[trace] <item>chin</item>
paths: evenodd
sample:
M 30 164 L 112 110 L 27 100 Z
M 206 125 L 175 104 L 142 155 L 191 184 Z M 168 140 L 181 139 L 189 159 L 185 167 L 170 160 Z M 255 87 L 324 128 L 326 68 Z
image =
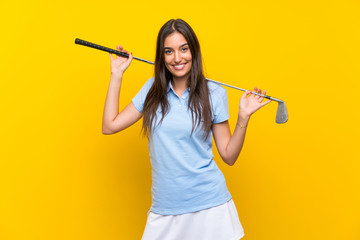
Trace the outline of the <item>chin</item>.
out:
M 190 77 L 190 73 L 186 73 L 188 74 L 172 74 L 173 77 L 178 78 L 186 78 Z
M 175 71 L 171 72 L 173 77 L 179 78 L 183 78 L 188 77 L 186 78 L 190 77 L 190 70 L 182 72 L 177 72 Z

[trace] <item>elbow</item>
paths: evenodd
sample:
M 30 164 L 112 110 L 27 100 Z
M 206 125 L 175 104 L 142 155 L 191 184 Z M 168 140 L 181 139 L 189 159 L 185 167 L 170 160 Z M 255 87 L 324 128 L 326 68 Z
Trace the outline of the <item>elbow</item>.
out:
M 102 128 L 102 133 L 105 135 L 109 135 L 117 133 L 123 130 L 122 128 L 118 128 L 114 125 L 103 125 Z
M 239 150 L 235 152 L 231 152 L 227 151 L 223 152 L 223 154 L 220 154 L 223 160 L 227 165 L 232 166 L 235 164 L 240 154 L 241 150 L 240 148 Z
M 226 161 L 226 164 L 230 166 L 233 166 L 235 164 L 236 160 L 236 159 L 232 161 Z
M 113 132 L 110 127 L 103 125 L 102 128 L 102 134 L 107 135 L 109 135 L 114 134 L 114 130 Z
M 113 134 L 113 132 L 103 129 L 102 130 L 102 134 L 105 135 L 109 135 Z
M 232 166 L 236 163 L 234 162 L 230 162 L 232 163 L 226 163 L 230 166 Z
M 123 130 L 115 130 L 107 128 L 103 128 L 102 131 L 103 134 L 105 135 L 109 135 L 117 133 Z
M 232 166 L 236 163 L 237 159 L 237 155 L 236 157 L 230 157 L 224 158 L 224 157 L 222 158 L 225 163 L 230 166 Z
M 102 134 L 105 135 L 110 135 L 114 133 L 110 132 L 102 130 Z

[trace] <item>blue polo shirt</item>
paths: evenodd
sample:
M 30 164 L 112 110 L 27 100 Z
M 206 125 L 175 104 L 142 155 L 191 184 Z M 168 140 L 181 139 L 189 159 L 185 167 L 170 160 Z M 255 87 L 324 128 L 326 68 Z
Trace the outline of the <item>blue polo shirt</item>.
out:
M 160 125 L 157 125 L 162 116 L 160 108 L 157 113 L 157 119 L 154 126 L 153 131 L 148 140 L 149 153 L 152 169 L 152 204 L 150 210 L 155 213 L 163 215 L 174 215 L 188 213 L 202 210 L 220 205 L 231 199 L 231 195 L 227 188 L 224 176 L 216 164 L 213 158 L 212 145 L 212 131 L 205 142 L 203 136 L 205 134 L 201 127 L 196 128 L 192 135 L 192 120 L 191 113 L 188 108 L 189 88 L 183 92 L 182 96 L 178 96 L 173 89 L 170 82 L 167 95 L 170 106 L 167 114 Z M 216 83 L 208 82 L 210 93 L 210 100 L 212 108 L 212 123 L 214 124 L 226 121 L 229 117 L 227 93 L 225 89 Z M 154 78 L 150 78 L 132 100 L 138 111 L 142 112 L 145 99 L 148 92 L 154 81 Z

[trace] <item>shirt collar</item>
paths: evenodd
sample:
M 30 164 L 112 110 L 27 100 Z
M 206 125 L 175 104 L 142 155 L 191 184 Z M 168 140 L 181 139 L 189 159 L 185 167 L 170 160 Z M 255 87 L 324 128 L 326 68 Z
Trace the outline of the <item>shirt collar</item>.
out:
M 170 80 L 167 88 L 167 92 L 169 92 L 171 89 L 174 93 L 175 92 L 172 86 L 171 80 Z
M 171 81 L 170 79 L 169 84 L 167 88 L 167 92 L 169 92 L 171 89 L 175 94 L 175 92 L 172 85 Z M 190 87 L 188 87 L 185 91 L 191 92 L 190 91 Z

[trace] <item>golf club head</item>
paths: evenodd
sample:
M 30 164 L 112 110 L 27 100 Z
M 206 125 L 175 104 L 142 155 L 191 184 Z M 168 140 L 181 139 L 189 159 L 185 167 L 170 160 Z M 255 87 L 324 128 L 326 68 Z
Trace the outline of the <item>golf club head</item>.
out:
M 277 103 L 279 104 L 278 105 L 276 117 L 276 123 L 281 124 L 287 122 L 288 118 L 288 113 L 287 108 L 284 102 L 282 101 Z

